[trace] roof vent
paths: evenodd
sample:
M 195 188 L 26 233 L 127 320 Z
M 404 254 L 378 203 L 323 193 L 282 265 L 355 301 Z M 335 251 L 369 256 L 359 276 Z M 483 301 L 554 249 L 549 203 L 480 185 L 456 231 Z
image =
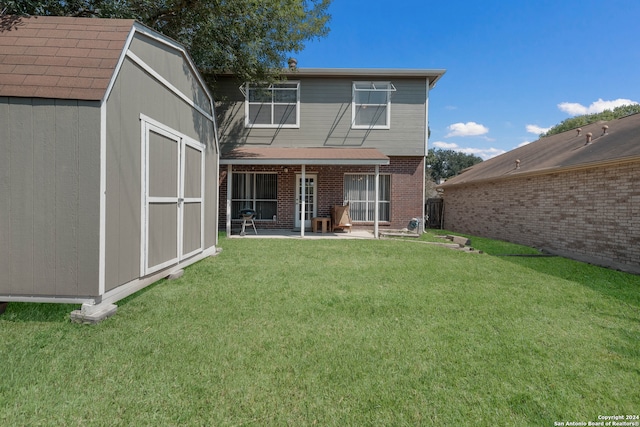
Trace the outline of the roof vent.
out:
M 586 135 L 586 141 L 585 145 L 587 145 L 591 143 L 592 141 L 592 133 L 590 132 L 589 131 Z
M 520 169 L 520 165 L 521 163 L 520 159 L 516 159 L 515 163 L 515 167 L 516 169 Z
M 608 125 L 603 125 L 602 128 L 602 135 L 604 135 L 608 134 Z
M 582 130 L 581 128 L 577 128 L 577 135 L 575 136 L 580 136 L 582 131 Z
M 289 58 L 288 63 L 289 69 L 292 70 L 296 70 L 297 68 L 297 60 L 294 58 Z

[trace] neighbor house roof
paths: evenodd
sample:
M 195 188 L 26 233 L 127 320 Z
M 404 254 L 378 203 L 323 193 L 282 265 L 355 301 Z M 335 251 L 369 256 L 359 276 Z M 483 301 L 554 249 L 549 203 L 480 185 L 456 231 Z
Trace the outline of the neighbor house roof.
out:
M 479 163 L 464 171 L 459 175 L 448 180 L 439 187 L 445 188 L 450 186 L 532 175 L 546 174 L 560 171 L 633 161 L 640 161 L 640 113 L 609 121 L 601 121 L 576 129 L 546 137 L 483 162 Z M 590 132 L 592 136 L 589 144 L 586 137 Z
M 245 146 L 236 148 L 225 154 L 220 160 L 220 164 L 247 165 L 272 165 L 329 164 L 336 165 L 340 164 L 347 165 L 388 165 L 391 159 L 375 148 L 333 148 L 329 147 L 307 148 L 250 147 Z
M 134 23 L 131 19 L 103 19 L 43 16 L 31 17 L 3 16 L 0 21 L 0 96 L 15 97 L 31 97 L 88 100 L 102 100 Z

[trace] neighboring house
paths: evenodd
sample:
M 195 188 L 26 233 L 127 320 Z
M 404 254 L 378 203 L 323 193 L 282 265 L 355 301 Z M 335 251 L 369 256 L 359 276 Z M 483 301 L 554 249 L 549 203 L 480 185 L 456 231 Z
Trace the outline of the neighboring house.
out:
M 429 92 L 446 71 L 442 70 L 379 69 L 299 69 L 294 67 L 286 71 L 281 82 L 269 85 L 240 82 L 231 75 L 218 76 L 216 86 L 217 109 L 220 132 L 222 178 L 220 192 L 220 224 L 226 224 L 227 233 L 238 227 L 241 209 L 254 209 L 257 213 L 257 228 L 299 229 L 302 235 L 313 217 L 330 217 L 331 206 L 349 204 L 353 227 L 373 229 L 377 235 L 378 227 L 397 229 L 406 227 L 412 218 L 424 218 L 424 203 L 425 157 L 427 153 Z
M 571 258 L 633 272 L 640 273 L 640 113 L 620 119 L 592 124 L 582 128 L 547 137 L 476 165 L 440 186 L 444 200 L 444 228 L 453 231 L 503 240 L 540 248 Z
M 216 251 L 217 237 L 218 163 L 219 159 L 212 97 L 183 46 L 132 20 L 115 20 L 60 17 L 39 17 L 21 18 L 4 16 L 0 30 L 0 256 L 0 301 L 19 301 L 83 303 L 80 318 L 103 315 L 116 310 L 112 303 Z

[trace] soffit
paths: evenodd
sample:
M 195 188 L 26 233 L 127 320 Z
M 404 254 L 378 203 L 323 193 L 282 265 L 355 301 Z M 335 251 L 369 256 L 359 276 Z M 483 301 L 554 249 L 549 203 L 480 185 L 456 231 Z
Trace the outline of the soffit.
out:
M 392 68 L 297 68 L 283 70 L 282 75 L 291 80 L 298 78 L 310 77 L 317 78 L 344 78 L 370 80 L 410 78 L 429 79 L 430 87 L 433 87 L 438 80 L 446 73 L 446 69 L 414 69 Z M 218 76 L 233 77 L 233 73 L 218 73 Z

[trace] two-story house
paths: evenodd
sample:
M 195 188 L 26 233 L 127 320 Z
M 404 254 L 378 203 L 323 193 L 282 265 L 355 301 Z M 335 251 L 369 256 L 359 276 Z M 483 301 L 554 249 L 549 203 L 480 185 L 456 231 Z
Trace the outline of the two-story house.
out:
M 332 206 L 349 204 L 353 227 L 373 229 L 377 237 L 379 228 L 396 229 L 405 228 L 412 218 L 424 218 L 425 157 L 427 153 L 429 92 L 446 71 L 439 69 L 302 69 L 293 67 L 285 72 L 282 81 L 274 84 L 259 84 L 239 81 L 232 75 L 219 76 L 216 85 L 218 119 L 221 149 L 220 224 L 225 224 L 228 235 L 240 220 L 242 209 L 256 210 L 256 227 L 276 229 L 300 229 L 303 236 L 313 217 L 328 217 Z

